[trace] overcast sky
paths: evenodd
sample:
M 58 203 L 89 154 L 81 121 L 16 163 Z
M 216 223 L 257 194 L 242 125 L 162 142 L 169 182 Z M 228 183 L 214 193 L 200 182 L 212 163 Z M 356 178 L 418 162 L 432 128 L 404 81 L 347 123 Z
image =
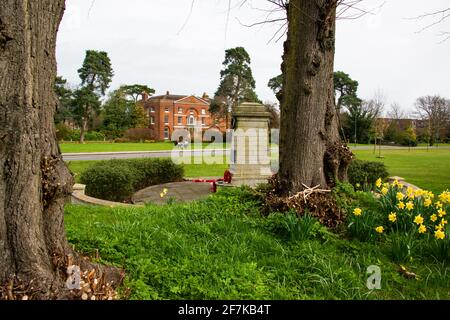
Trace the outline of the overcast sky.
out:
M 189 17 L 192 0 L 66 0 L 67 7 L 60 29 L 57 46 L 58 73 L 74 85 L 79 83 L 77 70 L 81 66 L 86 49 L 107 51 L 112 61 L 115 74 L 111 88 L 114 89 L 123 84 L 146 84 L 155 89 L 158 95 L 169 91 L 175 94 L 193 94 L 200 95 L 204 92 L 213 95 L 218 85 L 225 49 L 238 46 L 244 46 L 251 56 L 253 73 L 256 80 L 256 92 L 262 100 L 277 101 L 267 84 L 270 78 L 279 74 L 284 37 L 278 41 L 270 41 L 278 27 L 274 25 L 248 28 L 241 24 L 249 24 L 263 20 L 266 14 L 257 8 L 267 8 L 266 0 L 254 0 L 239 8 L 235 7 L 230 13 L 227 26 L 228 0 L 197 0 Z M 416 97 L 429 94 L 439 94 L 450 98 L 450 40 L 440 44 L 439 32 L 450 31 L 450 19 L 425 31 L 417 32 L 435 20 L 415 20 L 407 19 L 424 13 L 449 7 L 450 0 L 386 0 L 383 7 L 374 15 L 367 15 L 357 20 L 342 20 L 338 22 L 335 69 L 349 73 L 352 78 L 359 81 L 359 96 L 366 99 L 370 98 L 378 91 L 383 93 L 388 103 L 397 102 L 406 110 L 412 110 Z M 365 0 L 365 8 L 375 8 L 384 2 L 379 0 Z M 239 0 L 231 0 L 235 5 Z

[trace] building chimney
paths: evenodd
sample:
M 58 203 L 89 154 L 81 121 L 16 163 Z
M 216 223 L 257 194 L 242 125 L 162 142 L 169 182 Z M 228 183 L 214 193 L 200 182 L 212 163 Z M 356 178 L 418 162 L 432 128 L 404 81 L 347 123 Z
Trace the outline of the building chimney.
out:
M 209 97 L 207 93 L 205 92 L 204 91 L 202 98 L 203 99 L 207 100 L 208 98 L 209 100 Z
M 171 94 L 170 93 L 169 91 L 166 91 L 166 94 L 167 96 Z
M 144 103 L 145 102 L 147 101 L 149 97 L 148 93 L 144 91 L 141 95 L 142 95 L 142 99 Z

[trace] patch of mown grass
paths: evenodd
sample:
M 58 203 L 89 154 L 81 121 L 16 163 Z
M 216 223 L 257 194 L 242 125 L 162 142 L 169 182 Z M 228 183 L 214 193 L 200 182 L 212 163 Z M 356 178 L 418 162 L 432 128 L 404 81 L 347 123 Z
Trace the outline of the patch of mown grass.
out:
M 357 150 L 353 151 L 356 155 L 357 159 L 363 160 L 384 162 L 387 167 L 388 171 L 391 176 L 402 176 L 406 181 L 416 185 L 423 189 L 429 190 L 437 193 L 450 188 L 450 149 L 431 149 L 427 151 L 426 149 L 408 151 L 408 149 L 398 150 L 382 150 L 382 154 L 383 158 L 377 158 L 378 153 L 374 153 L 370 150 Z
M 99 251 L 101 262 L 113 264 L 124 268 L 127 272 L 125 286 L 131 288 L 131 299 L 412 299 L 450 299 L 450 266 L 417 259 L 406 264 L 407 268 L 420 275 L 421 280 L 406 279 L 398 273 L 398 265 L 392 262 L 379 243 L 367 243 L 343 239 L 320 227 L 309 228 L 308 237 L 290 237 L 279 231 L 285 225 L 283 217 L 265 218 L 260 215 L 259 204 L 246 189 L 220 190 L 206 199 L 188 204 L 171 204 L 163 206 L 148 205 L 144 208 L 111 208 L 69 205 L 66 209 L 66 227 L 69 240 L 77 250 L 89 255 Z M 382 272 L 382 289 L 370 291 L 366 286 L 367 277 L 366 270 L 369 265 L 378 265 Z

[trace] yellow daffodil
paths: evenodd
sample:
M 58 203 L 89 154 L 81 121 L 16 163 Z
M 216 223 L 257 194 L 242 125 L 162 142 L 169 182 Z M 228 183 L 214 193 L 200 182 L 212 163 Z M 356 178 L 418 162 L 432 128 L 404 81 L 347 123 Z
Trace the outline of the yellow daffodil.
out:
M 377 188 L 380 188 L 382 185 L 382 180 L 383 179 L 379 178 L 377 179 L 375 184 Z
M 404 202 L 400 201 L 397 206 L 399 209 L 404 209 L 405 207 L 405 206 Z
M 422 216 L 420 214 L 416 216 L 414 220 L 414 224 L 415 222 L 418 226 L 419 225 L 423 224 L 424 220 Z
M 398 186 L 399 183 L 397 179 L 394 180 L 392 185 L 394 186 Z
M 423 195 L 423 190 L 421 189 L 416 189 L 414 192 L 415 196 L 418 197 L 419 197 Z
M 361 216 L 362 212 L 363 211 L 359 208 L 355 208 L 353 211 L 354 215 L 357 216 Z
M 441 224 L 438 225 L 434 228 L 437 230 L 443 230 L 444 226 Z
M 390 222 L 395 222 L 397 220 L 397 216 L 396 213 L 392 212 L 391 212 L 388 217 Z
M 380 227 L 375 228 L 375 231 L 380 234 L 382 234 L 384 231 L 384 227 L 382 226 L 378 226 Z
M 383 187 L 385 188 L 389 188 L 390 186 L 391 185 L 387 182 L 385 183 L 383 183 Z
M 444 226 L 444 225 L 448 224 L 447 220 L 445 220 L 444 218 L 442 219 L 440 224 Z
M 438 210 L 438 214 L 440 218 L 444 217 L 446 214 L 446 210 L 445 212 L 442 208 Z
M 438 215 L 435 214 L 431 215 L 430 219 L 432 222 L 436 222 L 437 220 L 437 216 Z
M 385 187 L 384 186 L 381 190 L 381 192 L 384 196 L 385 195 L 388 193 L 389 189 Z
M 435 206 L 438 210 L 438 208 L 442 208 L 443 206 L 443 204 L 439 201 L 438 200 L 435 204 Z
M 429 191 L 427 195 L 429 198 L 434 199 L 435 195 L 434 196 L 433 192 Z
M 441 230 L 437 230 L 436 229 L 435 234 L 436 239 L 443 240 L 445 237 L 445 233 Z
M 443 203 L 450 203 L 450 193 L 448 190 L 443 192 L 439 195 L 439 200 Z
M 161 199 L 162 198 L 167 195 L 168 191 L 167 187 L 166 189 L 165 187 L 161 193 L 160 194 Z
M 397 200 L 401 201 L 402 200 L 404 199 L 404 194 L 401 192 L 397 192 L 396 196 Z
M 407 210 L 411 211 L 414 207 L 414 206 L 413 202 L 410 201 L 406 203 L 406 206 Z
M 403 189 L 404 188 L 404 184 L 400 183 L 399 182 L 398 187 L 399 189 Z
M 432 200 L 430 198 L 426 198 L 424 202 L 424 206 L 427 207 L 428 207 L 432 204 Z
M 425 226 L 423 224 L 421 225 L 420 226 L 418 230 L 419 233 L 421 234 L 426 233 L 427 230 Z
M 414 191 L 414 189 L 413 188 L 409 186 L 410 187 L 407 187 L 406 193 L 413 193 Z

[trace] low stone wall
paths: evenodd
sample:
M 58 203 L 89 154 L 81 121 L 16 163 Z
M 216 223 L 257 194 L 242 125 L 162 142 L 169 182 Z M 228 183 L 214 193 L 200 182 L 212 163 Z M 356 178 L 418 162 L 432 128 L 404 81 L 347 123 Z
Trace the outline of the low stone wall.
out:
M 389 183 L 391 183 L 395 181 L 396 180 L 400 183 L 404 185 L 405 188 L 411 187 L 414 190 L 421 189 L 423 189 L 405 181 L 404 178 L 397 176 L 393 176 L 388 178 Z
M 83 204 L 100 206 L 117 207 L 142 207 L 142 205 L 138 205 L 119 203 L 95 198 L 85 195 L 85 185 L 79 184 L 75 184 L 73 188 L 73 191 L 71 199 L 73 204 Z

